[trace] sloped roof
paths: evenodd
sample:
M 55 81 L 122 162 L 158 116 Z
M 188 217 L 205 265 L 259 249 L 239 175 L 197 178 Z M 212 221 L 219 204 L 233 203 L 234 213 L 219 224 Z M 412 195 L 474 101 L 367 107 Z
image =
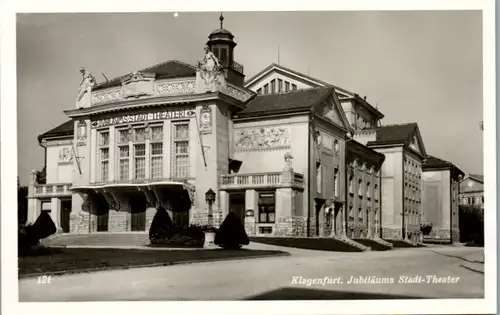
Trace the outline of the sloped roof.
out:
M 484 183 L 484 175 L 472 174 L 468 174 L 469 177 L 473 179 L 482 182 L 480 183 Z
M 329 97 L 334 91 L 333 87 L 322 87 L 318 88 L 308 89 L 276 94 L 258 95 L 249 102 L 243 110 L 235 114 L 236 117 L 253 117 L 264 116 L 273 113 L 290 113 L 310 109 L 315 105 Z
M 324 86 L 334 86 L 330 84 L 321 80 L 317 79 L 294 70 L 275 63 L 273 63 L 268 66 L 253 76 L 249 79 L 245 81 L 245 85 L 246 85 L 254 80 L 258 77 L 269 71 L 273 68 L 275 68 L 287 71 L 297 76 L 306 78 L 306 79 L 317 82 Z M 344 89 L 338 88 L 342 90 Z
M 436 157 L 429 155 L 428 154 L 426 162 L 424 163 L 422 167 L 423 169 L 434 168 L 446 168 L 446 167 L 450 168 L 454 167 L 454 164 L 448 161 L 440 159 Z
M 196 75 L 196 71 L 194 66 L 188 64 L 180 61 L 175 60 L 172 60 L 148 67 L 138 71 L 139 72 L 152 73 L 156 74 L 154 79 L 166 79 L 186 77 L 191 77 Z M 100 83 L 95 86 L 92 90 L 98 90 L 112 87 L 121 85 L 121 80 L 130 73 L 114 78 L 106 82 Z
M 438 158 L 434 156 L 428 155 L 425 162 L 422 167 L 423 170 L 441 169 L 445 168 L 446 169 L 450 169 L 454 175 L 458 176 L 459 175 L 463 176 L 465 174 L 462 170 L 452 163 L 448 161 Z
M 253 81 L 264 74 L 274 69 L 278 72 L 288 72 L 296 76 L 296 79 L 305 79 L 314 83 L 310 84 L 314 87 L 328 87 L 326 86 L 334 87 L 336 91 L 338 91 L 350 95 L 365 107 L 369 111 L 376 115 L 380 119 L 384 117 L 384 116 L 378 109 L 374 107 L 364 99 L 357 94 L 340 87 L 321 80 L 294 70 L 275 63 L 273 63 L 268 66 L 253 76 L 249 79 L 245 81 L 244 85 L 245 87 L 250 83 L 255 83 L 251 81 Z
M 74 131 L 74 124 L 73 120 L 69 120 L 62 124 L 38 136 L 38 140 L 40 141 L 44 138 L 50 137 L 65 136 L 73 135 Z
M 368 146 L 372 145 L 391 144 L 406 144 L 411 138 L 414 132 L 417 127 L 417 123 L 409 123 L 407 124 L 389 125 L 378 127 L 377 126 L 376 131 L 377 137 L 375 141 L 371 141 L 367 143 Z
M 367 162 L 372 165 L 377 166 L 377 168 L 381 166 L 385 159 L 385 155 L 365 146 L 362 144 L 352 139 L 351 139 L 346 142 L 346 151 L 349 159 L 352 157 L 360 157 Z

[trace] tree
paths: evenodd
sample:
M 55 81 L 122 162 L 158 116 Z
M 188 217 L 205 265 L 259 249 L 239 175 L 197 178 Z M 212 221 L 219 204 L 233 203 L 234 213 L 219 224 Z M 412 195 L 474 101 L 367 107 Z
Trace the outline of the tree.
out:
M 28 187 L 26 186 L 18 186 L 18 223 L 21 224 L 25 224 L 27 220 L 27 216 L 28 200 L 27 198 L 28 194 Z
M 168 229 L 172 229 L 173 225 L 172 221 L 165 208 L 159 207 L 152 221 L 149 232 L 149 236 L 150 240 L 162 239 L 166 236 Z
M 18 232 L 18 248 L 21 256 L 27 252 L 34 246 L 38 244 L 40 240 L 46 238 L 52 234 L 56 233 L 57 229 L 48 212 L 42 211 L 42 212 L 33 225 L 20 226 Z
M 468 205 L 459 205 L 459 218 L 460 240 L 462 242 L 472 242 L 477 245 L 484 245 L 484 215 L 483 211 L 480 206 Z
M 249 245 L 249 239 L 247 235 L 243 225 L 238 217 L 233 212 L 229 212 L 220 227 L 215 236 L 214 243 L 219 246 L 225 249 L 239 249 L 243 245 Z
M 46 184 L 46 165 L 44 165 L 42 169 L 38 171 L 37 170 L 35 174 L 36 178 L 36 182 L 39 184 Z

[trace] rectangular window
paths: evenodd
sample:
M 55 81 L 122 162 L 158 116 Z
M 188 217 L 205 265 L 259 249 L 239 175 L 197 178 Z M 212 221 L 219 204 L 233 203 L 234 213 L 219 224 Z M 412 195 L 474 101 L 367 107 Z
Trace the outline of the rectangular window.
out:
M 100 135 L 99 145 L 102 146 L 108 146 L 109 144 L 109 132 L 105 131 L 107 132 L 101 132 Z
M 296 91 L 297 89 L 297 85 L 293 84 L 292 85 L 292 91 Z
M 261 192 L 263 193 L 259 193 L 258 205 L 259 209 L 259 222 L 262 223 L 274 223 L 275 221 L 275 192 Z
M 371 190 L 370 182 L 367 182 L 366 190 L 367 190 L 366 194 L 367 198 L 371 198 L 371 193 L 370 188 Z
M 118 157 L 118 180 L 129 180 L 129 166 L 130 162 L 129 160 L 130 156 L 129 139 L 129 131 L 125 129 L 118 129 L 117 132 L 117 139 L 118 147 L 117 145 Z
M 212 47 L 212 51 L 215 56 L 219 59 L 220 59 L 219 51 L 218 47 Z
M 376 183 L 374 186 L 374 199 L 376 200 L 380 199 L 378 197 L 378 186 Z
M 363 194 L 363 186 L 362 179 L 359 179 L 358 186 L 358 194 L 361 198 Z
M 129 160 L 130 152 L 128 144 L 126 145 L 120 146 L 118 147 L 119 153 L 119 180 L 128 180 L 129 178 Z
M 339 170 L 336 168 L 335 167 L 334 174 L 334 195 L 335 197 L 339 197 L 339 192 L 338 181 L 339 173 L 338 175 Z
M 353 178 L 351 175 L 349 178 L 349 193 L 352 194 L 353 194 Z
M 100 181 L 103 182 L 108 181 L 109 165 L 109 148 L 101 148 L 100 151 Z
M 289 92 L 290 88 L 290 83 L 289 82 L 285 82 L 285 92 Z
M 151 139 L 150 148 L 151 161 L 150 162 L 150 177 L 158 179 L 163 177 L 163 126 L 152 126 L 150 130 L 151 130 L 151 134 L 150 139 Z
M 322 193 L 322 170 L 323 168 L 321 164 L 317 167 L 317 178 L 316 176 L 317 182 L 316 184 L 317 188 L 317 193 Z
M 283 90 L 283 81 L 282 79 L 278 79 L 278 93 L 282 92 Z
M 189 126 L 186 122 L 181 124 L 174 124 L 173 127 L 174 127 L 173 148 L 174 159 L 173 164 L 173 174 L 175 178 L 185 178 L 189 177 L 190 166 L 189 155 Z
M 224 64 L 227 60 L 227 49 L 225 48 L 220 48 L 220 59 Z
M 99 181 L 101 182 L 105 182 L 109 180 L 109 131 L 104 131 L 99 133 Z
M 151 178 L 162 178 L 163 176 L 163 143 L 159 142 L 161 143 L 152 143 L 150 144 L 151 148 Z
M 271 82 L 271 94 L 274 94 L 276 91 L 276 79 L 273 79 Z
M 135 128 L 134 131 L 134 142 L 145 142 L 146 138 L 146 129 L 143 127 L 139 128 Z
M 145 179 L 146 159 L 145 148 L 145 144 L 134 144 L 134 161 L 135 171 L 134 178 L 137 179 Z

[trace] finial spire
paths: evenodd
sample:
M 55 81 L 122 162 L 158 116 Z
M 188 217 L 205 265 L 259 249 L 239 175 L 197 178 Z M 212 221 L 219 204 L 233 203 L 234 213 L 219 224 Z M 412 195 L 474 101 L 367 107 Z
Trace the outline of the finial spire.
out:
M 223 21 L 224 19 L 222 11 L 219 19 L 220 21 L 220 29 L 223 29 Z

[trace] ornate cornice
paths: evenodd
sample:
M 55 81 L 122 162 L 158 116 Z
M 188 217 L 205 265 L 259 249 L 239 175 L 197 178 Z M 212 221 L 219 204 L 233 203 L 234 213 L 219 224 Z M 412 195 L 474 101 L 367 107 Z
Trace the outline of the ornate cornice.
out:
M 92 106 L 96 106 L 104 104 L 121 102 L 133 97 L 144 99 L 162 96 L 191 95 L 195 94 L 195 78 L 189 78 L 170 80 L 164 80 L 154 81 L 150 74 L 144 73 L 133 73 L 122 80 L 122 86 L 92 92 Z M 246 102 L 256 95 L 254 92 L 228 83 L 227 88 L 222 93 L 235 99 L 242 102 Z
M 219 92 L 211 92 L 213 93 L 168 96 L 162 96 L 147 98 L 126 100 L 113 103 L 108 103 L 90 107 L 88 108 L 84 108 L 64 111 L 66 115 L 72 118 L 77 117 L 83 117 L 106 113 L 110 112 L 127 111 L 155 106 L 168 105 L 179 105 L 188 104 L 205 101 L 214 101 L 221 100 L 231 105 L 242 109 L 244 105 L 241 101 L 236 100 L 231 97 Z

